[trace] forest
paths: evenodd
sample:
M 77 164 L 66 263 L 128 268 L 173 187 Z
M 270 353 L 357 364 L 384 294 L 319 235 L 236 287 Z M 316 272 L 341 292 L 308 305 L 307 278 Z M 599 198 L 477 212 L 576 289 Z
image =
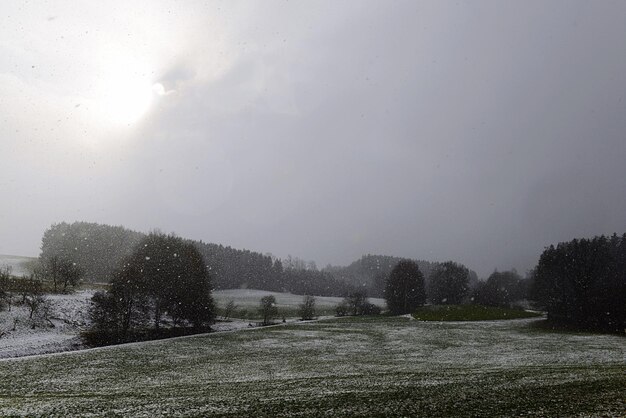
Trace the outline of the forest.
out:
M 486 280 L 478 280 L 476 273 L 453 261 L 434 262 L 368 254 L 344 267 L 329 265 L 320 270 L 315 263 L 291 256 L 284 259 L 252 251 L 236 249 L 218 244 L 195 241 L 154 232 L 147 235 L 123 227 L 81 222 L 54 224 L 43 234 L 39 268 L 45 270 L 57 288 L 57 276 L 65 278 L 58 283 L 63 289 L 76 284 L 79 276 L 85 281 L 111 283 L 113 292 L 129 293 L 118 285 L 141 273 L 145 279 L 136 282 L 146 283 L 158 276 L 157 271 L 167 253 L 152 254 L 152 259 L 141 252 L 150 240 L 160 237 L 167 241 L 160 246 L 186 248 L 206 271 L 196 276 L 205 278 L 207 291 L 246 288 L 295 294 L 352 298 L 383 297 L 388 301 L 397 297 L 389 287 L 393 277 L 406 277 L 397 280 L 418 280 L 410 287 L 419 289 L 418 302 L 396 312 L 409 313 L 426 302 L 433 305 L 456 305 L 469 303 L 495 307 L 533 307 L 547 312 L 549 323 L 581 329 L 594 329 L 623 332 L 626 315 L 626 249 L 626 236 L 599 237 L 571 241 L 546 248 L 539 260 L 536 268 L 523 277 L 515 271 L 494 271 Z M 158 329 L 159 309 L 165 309 L 164 295 L 155 298 L 153 290 L 153 318 Z M 172 286 L 163 278 L 160 284 L 145 285 L 161 291 Z M 147 275 L 148 264 L 154 264 L 152 276 Z M 176 294 L 176 285 L 165 293 Z M 140 313 L 139 304 L 135 303 L 133 309 Z M 404 272 L 395 271 L 404 265 Z M 108 302 L 100 299 L 101 307 Z M 212 302 L 206 302 L 209 310 Z

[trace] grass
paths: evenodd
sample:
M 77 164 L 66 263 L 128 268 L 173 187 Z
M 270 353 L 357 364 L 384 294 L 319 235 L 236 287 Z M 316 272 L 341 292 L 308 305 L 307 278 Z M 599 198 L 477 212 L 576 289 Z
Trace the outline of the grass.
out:
M 237 307 L 230 317 L 248 320 L 257 320 L 262 318 L 259 312 L 260 299 L 264 296 L 273 295 L 276 300 L 276 305 L 278 309 L 278 320 L 283 317 L 292 318 L 299 316 L 299 306 L 303 301 L 303 296 L 286 293 L 273 292 L 253 289 L 230 289 L 226 290 L 219 290 L 212 293 L 218 307 L 218 314 L 222 316 L 226 305 L 231 299 Z M 315 296 L 316 316 L 334 316 L 336 306 L 344 299 L 340 297 L 331 297 Z M 384 308 L 385 304 L 384 299 L 370 298 L 370 302 L 378 305 Z
M 439 305 L 425 306 L 417 310 L 413 315 L 415 319 L 423 321 L 476 321 L 495 320 L 516 319 L 538 317 L 542 315 L 539 313 L 526 311 L 519 309 L 514 309 L 495 307 L 490 307 L 471 304 L 473 305 Z
M 534 320 L 475 322 L 424 322 L 395 317 L 348 318 L 135 344 L 58 355 L 0 361 L 0 416 L 295 416 L 569 416 L 573 415 L 618 416 L 626 409 L 626 345 L 623 337 L 576 334 L 554 334 L 528 327 Z

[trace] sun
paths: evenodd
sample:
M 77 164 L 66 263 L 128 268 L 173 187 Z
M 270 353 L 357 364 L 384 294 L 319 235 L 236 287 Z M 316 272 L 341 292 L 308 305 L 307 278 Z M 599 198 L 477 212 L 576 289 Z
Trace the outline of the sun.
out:
M 138 121 L 147 112 L 153 99 L 152 85 L 149 81 L 130 75 L 121 75 L 110 78 L 107 82 L 107 86 L 101 94 L 100 99 L 101 111 L 101 116 L 110 123 L 115 124 L 127 125 Z
M 151 77 L 152 71 L 136 66 L 133 70 L 132 66 L 120 65 L 113 70 L 105 72 L 99 77 L 96 89 L 96 112 L 103 123 L 111 127 L 130 126 L 138 122 L 145 117 L 155 100 L 165 92 L 163 85 L 154 81 Z

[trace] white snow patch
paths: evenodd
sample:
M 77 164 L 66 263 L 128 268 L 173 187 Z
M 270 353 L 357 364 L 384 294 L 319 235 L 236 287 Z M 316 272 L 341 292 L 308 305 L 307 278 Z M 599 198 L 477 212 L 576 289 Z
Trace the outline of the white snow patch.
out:
M 89 326 L 88 311 L 90 300 L 94 292 L 89 289 L 71 294 L 57 295 L 46 295 L 50 307 L 49 322 L 36 324 L 33 329 L 33 321 L 29 317 L 29 310 L 24 306 L 12 306 L 10 311 L 6 309 L 0 313 L 0 358 L 18 357 L 30 355 L 50 353 L 80 349 L 82 345 L 78 336 L 81 331 Z

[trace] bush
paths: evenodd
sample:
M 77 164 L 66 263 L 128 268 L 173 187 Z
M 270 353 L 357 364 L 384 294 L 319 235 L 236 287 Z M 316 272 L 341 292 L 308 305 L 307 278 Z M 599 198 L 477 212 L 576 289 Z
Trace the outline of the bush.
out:
M 336 313 L 338 317 L 350 315 L 354 316 L 369 315 L 377 315 L 381 313 L 380 307 L 369 302 L 365 291 L 358 291 L 352 293 L 346 297 L 344 299 L 336 308 Z
M 364 304 L 363 305 L 361 310 L 362 314 L 363 315 L 380 315 L 381 313 L 381 308 L 377 305 L 368 302 Z
M 342 302 L 338 304 L 335 309 L 336 311 L 336 316 L 340 317 L 347 316 L 349 313 L 349 307 L 347 303 L 343 302 Z

